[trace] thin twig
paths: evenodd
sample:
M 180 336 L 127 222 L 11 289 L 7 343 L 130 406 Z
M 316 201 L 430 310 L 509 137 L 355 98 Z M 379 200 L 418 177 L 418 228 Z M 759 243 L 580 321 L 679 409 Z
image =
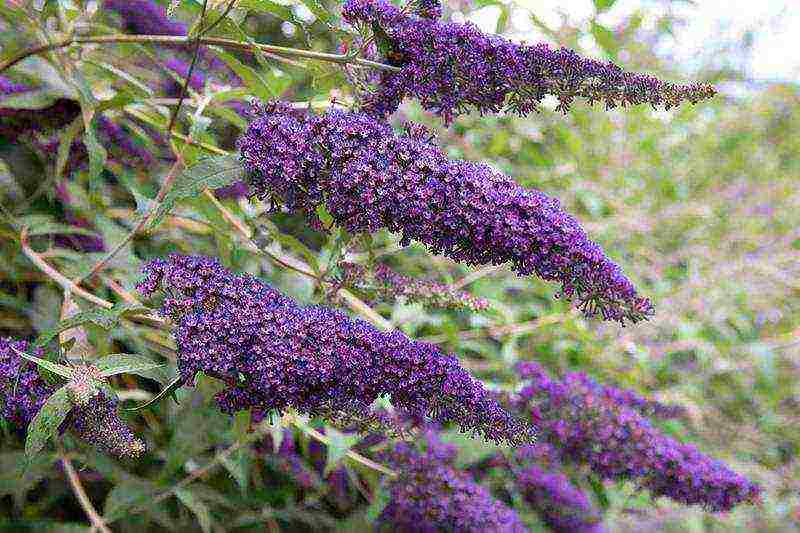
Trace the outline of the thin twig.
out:
M 106 309 L 112 308 L 114 304 L 91 293 L 78 286 L 42 259 L 40 255 L 31 248 L 28 242 L 28 227 L 22 227 L 20 235 L 20 243 L 23 252 L 34 265 L 51 279 L 61 286 L 64 291 L 68 291 L 77 296 Z M 151 314 L 132 315 L 130 318 L 154 326 L 162 328 L 167 328 L 167 322 L 162 318 Z
M 76 44 L 106 44 L 147 43 L 181 47 L 195 42 L 195 37 L 162 35 L 137 35 L 115 34 L 100 36 L 76 37 L 45 45 L 41 45 L 21 52 L 0 64 L 0 73 L 29 57 L 67 47 Z M 400 68 L 390 65 L 344 54 L 336 54 L 257 43 L 248 43 L 229 39 L 209 37 L 196 39 L 201 44 L 233 49 L 254 53 L 257 49 L 283 56 L 311 59 L 341 64 L 354 64 L 394 72 L 400 72 Z
M 171 188 L 179 172 L 183 166 L 183 160 L 180 154 L 176 152 L 177 159 L 170 169 L 163 183 L 158 192 L 153 206 L 146 215 L 141 217 L 139 221 L 133 229 L 109 252 L 99 261 L 93 267 L 90 272 L 74 280 L 74 284 L 77 285 L 89 281 L 109 263 L 146 225 Z
M 95 509 L 87 495 L 73 466 L 70 460 L 66 455 L 62 455 L 61 460 L 63 466 L 72 487 L 74 493 L 92 525 L 92 528 L 100 531 L 104 533 L 111 533 L 105 522 Z
M 207 9 L 208 0 L 203 0 L 202 10 L 200 15 L 198 35 L 194 40 L 194 47 L 191 62 L 188 69 L 178 97 L 177 105 L 172 111 L 167 130 L 168 135 L 172 132 L 184 100 L 187 94 L 191 79 L 195 69 L 200 49 L 200 39 L 203 34 L 202 29 Z

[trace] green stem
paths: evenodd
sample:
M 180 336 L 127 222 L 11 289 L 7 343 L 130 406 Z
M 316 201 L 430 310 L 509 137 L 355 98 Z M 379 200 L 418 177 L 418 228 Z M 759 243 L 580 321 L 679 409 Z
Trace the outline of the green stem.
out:
M 149 43 L 167 46 L 183 46 L 197 42 L 204 45 L 208 45 L 251 52 L 258 50 L 288 57 L 297 57 L 324 61 L 341 64 L 354 64 L 398 73 L 401 69 L 397 67 L 344 54 L 335 54 L 257 43 L 248 43 L 228 39 L 212 37 L 203 37 L 198 39 L 187 36 L 155 35 L 130 35 L 116 34 L 100 36 L 75 37 L 57 42 L 28 49 L 1 63 L 0 64 L 0 73 L 31 56 L 45 53 L 78 44 L 113 44 L 136 43 Z

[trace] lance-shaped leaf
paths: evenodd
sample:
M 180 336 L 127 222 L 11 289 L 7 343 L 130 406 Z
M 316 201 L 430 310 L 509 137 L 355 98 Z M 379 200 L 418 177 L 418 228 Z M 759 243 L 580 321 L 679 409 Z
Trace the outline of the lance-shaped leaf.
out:
M 189 198 L 194 198 L 206 188 L 214 189 L 223 187 L 244 178 L 244 171 L 237 153 L 223 156 L 205 158 L 183 171 L 176 180 L 172 188 L 153 214 L 148 226 L 151 229 L 159 225 L 164 218 L 179 200 Z
M 172 394 L 183 385 L 183 378 L 179 375 L 174 378 L 173 381 L 158 394 L 150 400 L 143 404 L 132 408 L 124 409 L 127 411 L 138 411 L 156 403 L 166 396 Z
M 32 421 L 28 429 L 25 447 L 25 452 L 28 457 L 32 456 L 39 452 L 45 445 L 50 438 L 56 435 L 59 427 L 65 419 L 72 407 L 72 404 L 69 397 L 67 388 L 66 386 L 59 389 L 49 397 Z
M 102 377 L 108 377 L 124 373 L 136 374 L 151 379 L 162 381 L 160 378 L 153 377 L 153 371 L 164 366 L 163 364 L 154 362 L 150 359 L 144 356 L 137 354 L 128 354 L 121 353 L 117 354 L 111 354 L 104 357 L 92 364 L 100 371 Z
M 120 319 L 124 316 L 132 314 L 140 314 L 150 311 L 147 307 L 137 304 L 124 303 L 116 305 L 110 309 L 100 309 L 89 311 L 79 312 L 61 321 L 54 327 L 40 333 L 34 345 L 36 348 L 45 346 L 54 338 L 63 332 L 84 324 L 90 323 L 108 330 L 117 325 Z
M 72 379 L 73 375 L 73 371 L 70 367 L 39 358 L 35 356 L 16 350 L 12 345 L 12 348 L 18 355 L 27 360 L 35 363 L 41 367 L 46 369 L 68 380 Z

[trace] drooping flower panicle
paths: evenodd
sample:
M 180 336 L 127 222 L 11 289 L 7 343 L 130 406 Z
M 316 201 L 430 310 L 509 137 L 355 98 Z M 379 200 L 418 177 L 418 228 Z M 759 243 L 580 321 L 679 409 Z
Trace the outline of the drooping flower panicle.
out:
M 178 348 L 178 367 L 185 380 L 192 380 L 198 371 L 220 379 L 228 385 L 216 398 L 226 413 L 249 408 L 278 411 L 291 407 L 314 415 L 340 411 L 369 413 L 372 402 L 381 396 L 388 396 L 397 407 L 439 423 L 454 423 L 464 431 L 481 434 L 487 439 L 515 444 L 533 441 L 532 429 L 504 411 L 482 384 L 463 369 L 455 356 L 442 353 L 432 344 L 412 341 L 398 331 L 382 332 L 364 321 L 351 319 L 338 311 L 318 306 L 303 307 L 253 276 L 232 274 L 213 258 L 173 255 L 167 260 L 154 260 L 145 267 L 145 277 L 138 287 L 141 294 L 150 295 L 161 287 L 166 295 L 162 312 L 177 323 L 174 335 Z
M 520 275 L 536 274 L 545 280 L 561 282 L 563 296 L 576 300 L 586 315 L 621 321 L 637 321 L 652 313 L 650 301 L 640 296 L 622 272 L 585 233 L 576 219 L 563 211 L 557 200 L 535 190 L 525 188 L 483 163 L 448 159 L 432 140 L 429 132 L 421 126 L 408 125 L 404 136 L 396 134 L 388 124 L 369 115 L 332 110 L 322 115 L 303 114 L 281 103 L 269 103 L 257 109 L 258 114 L 238 143 L 253 193 L 263 199 L 279 202 L 289 210 L 304 213 L 313 220 L 316 208 L 323 203 L 335 221 L 352 233 L 377 231 L 382 228 L 401 233 L 403 245 L 414 239 L 426 244 L 433 252 L 473 265 L 511 263 Z
M 388 525 L 395 531 L 406 533 L 417 532 L 430 533 L 444 531 L 480 533 L 484 532 L 523 533 L 528 530 L 513 511 L 490 494 L 487 489 L 473 481 L 467 474 L 456 469 L 452 464 L 456 451 L 454 447 L 441 442 L 433 431 L 428 430 L 422 437 L 425 449 L 420 452 L 410 444 L 403 442 L 397 443 L 388 455 L 389 462 L 400 472 L 400 477 L 389 484 L 390 500 L 377 521 Z
M 400 72 L 382 72 L 379 90 L 366 102 L 366 109 L 381 116 L 393 113 L 406 95 L 418 98 L 424 108 L 441 115 L 448 124 L 455 116 L 473 108 L 483 113 L 510 109 L 521 114 L 537 111 L 546 94 L 558 97 L 560 110 L 566 111 L 576 97 L 586 98 L 590 103 L 601 101 L 609 107 L 647 103 L 668 109 L 686 101 L 694 103 L 712 97 L 716 92 L 711 86 L 699 84 L 679 85 L 662 81 L 652 76 L 626 72 L 615 64 L 582 57 L 567 48 L 554 49 L 543 42 L 535 45 L 517 44 L 498 36 L 484 34 L 473 24 L 446 23 L 435 20 L 442 13 L 433 2 L 421 1 L 416 14 L 408 14 L 387 0 L 346 0 L 342 10 L 345 19 L 354 24 L 366 24 L 379 32 L 377 39 L 386 39 L 387 61 L 402 68 Z
M 688 505 L 698 504 L 713 512 L 728 511 L 739 503 L 756 500 L 761 490 L 759 486 L 733 471 L 721 462 L 704 455 L 693 445 L 681 443 L 664 435 L 656 428 L 633 406 L 603 393 L 600 387 L 587 384 L 587 378 L 580 374 L 569 374 L 561 381 L 552 378 L 536 363 L 528 362 L 520 365 L 519 372 L 528 383 L 520 393 L 522 409 L 526 411 L 542 433 L 543 440 L 552 444 L 562 460 L 588 465 L 602 479 L 633 480 L 656 496 L 666 496 L 678 502 Z

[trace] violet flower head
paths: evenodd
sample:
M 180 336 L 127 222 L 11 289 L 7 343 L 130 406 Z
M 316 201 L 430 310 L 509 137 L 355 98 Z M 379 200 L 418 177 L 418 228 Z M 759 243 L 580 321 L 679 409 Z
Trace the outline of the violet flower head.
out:
M 434 20 L 440 19 L 442 17 L 443 11 L 441 0 L 416 0 L 414 3 L 414 11 L 419 17 Z
M 391 527 L 393 531 L 430 533 L 442 531 L 523 533 L 528 530 L 513 511 L 495 498 L 482 486 L 474 482 L 467 474 L 456 469 L 452 463 L 455 453 L 454 448 L 440 442 L 433 432 L 427 431 L 423 439 L 426 450 L 418 451 L 409 444 L 402 442 L 395 445 L 388 458 L 401 475 L 389 485 L 390 500 L 377 521 Z
M 406 135 L 397 135 L 387 123 L 365 114 L 332 110 L 322 115 L 302 114 L 281 103 L 269 103 L 260 108 L 238 145 L 254 196 L 280 203 L 290 211 L 305 213 L 313 222 L 316 208 L 323 203 L 335 221 L 352 233 L 371 232 L 384 228 L 401 233 L 404 246 L 414 239 L 427 245 L 431 251 L 473 265 L 510 263 L 521 276 L 535 273 L 544 280 L 560 282 L 562 296 L 576 300 L 586 316 L 621 321 L 639 321 L 653 312 L 648 299 L 638 296 L 633 285 L 583 230 L 576 219 L 562 210 L 557 200 L 535 190 L 525 188 L 483 163 L 448 159 L 434 143 L 430 134 L 422 125 L 406 125 Z
M 54 392 L 55 388 L 44 381 L 39 374 L 35 365 L 21 358 L 17 352 L 31 353 L 29 345 L 27 341 L 17 340 L 9 338 L 0 338 L 0 401 L 1 407 L 0 416 L 23 433 L 31 421 L 50 395 Z M 43 357 L 43 350 L 39 349 L 32 352 L 36 357 Z
M 8 96 L 25 92 L 29 90 L 29 87 L 23 84 L 17 83 L 3 76 L 0 76 L 0 96 Z
M 121 19 L 125 30 L 131 33 L 138 34 L 165 35 L 184 35 L 188 32 L 186 24 L 170 20 L 164 7 L 152 0 L 105 0 L 104 5 L 105 9 L 117 13 Z
M 387 0 L 346 0 L 342 10 L 345 20 L 353 24 L 366 24 L 379 31 L 376 36 L 388 50 L 386 61 L 401 68 L 400 72 L 382 72 L 382 87 L 367 103 L 366 108 L 379 115 L 392 114 L 405 96 L 417 97 L 424 108 L 440 115 L 448 123 L 457 115 L 474 108 L 483 113 L 509 109 L 524 115 L 537 110 L 546 94 L 559 98 L 559 110 L 566 111 L 577 96 L 585 98 L 590 102 L 603 101 L 607 107 L 648 103 L 654 107 L 672 108 L 684 101 L 695 103 L 715 95 L 713 87 L 698 84 L 678 85 L 662 81 L 652 76 L 626 72 L 613 63 L 584 58 L 567 48 L 553 49 L 545 43 L 533 45 L 517 44 L 497 36 L 484 34 L 475 25 L 439 22 L 436 10 L 424 9 L 415 15 L 405 13 Z
M 519 366 L 519 372 L 528 383 L 520 394 L 520 404 L 542 432 L 543 440 L 550 443 L 558 451 L 561 460 L 588 465 L 600 478 L 622 480 L 631 479 L 650 491 L 653 496 L 666 496 L 678 502 L 688 505 L 698 504 L 712 512 L 727 511 L 740 503 L 756 501 L 761 491 L 760 487 L 733 471 L 721 462 L 704 455 L 692 445 L 681 443 L 662 434 L 634 408 L 598 391 L 597 387 L 588 385 L 584 375 L 570 373 L 561 381 L 551 378 L 538 364 L 529 362 Z
M 178 369 L 188 382 L 200 371 L 229 385 L 216 398 L 223 411 L 231 412 L 254 407 L 263 411 L 295 408 L 302 412 L 324 416 L 341 411 L 369 413 L 371 405 L 379 396 L 388 396 L 396 407 L 440 423 L 452 422 L 466 432 L 476 433 L 498 442 L 529 443 L 534 440 L 532 427 L 520 421 L 502 409 L 482 384 L 463 369 L 455 356 L 442 353 L 432 344 L 412 341 L 398 331 L 382 332 L 364 321 L 351 319 L 340 312 L 320 306 L 303 307 L 251 275 L 237 275 L 222 267 L 217 260 L 199 256 L 172 255 L 168 260 L 154 260 L 144 267 L 145 278 L 137 287 L 147 297 L 160 288 L 166 293 L 162 313 L 177 323 L 174 334 L 178 350 Z
M 164 65 L 178 76 L 180 83 L 171 76 L 164 80 L 164 85 L 163 90 L 166 95 L 172 97 L 178 97 L 189 70 L 190 64 L 178 58 L 169 58 Z M 203 73 L 195 69 L 192 73 L 189 83 L 189 87 L 195 91 L 202 92 L 206 81 Z
M 512 468 L 516 485 L 525 502 L 536 510 L 542 521 L 556 533 L 601 533 L 605 531 L 600 512 L 581 489 L 575 486 L 561 470 L 552 447 L 546 444 L 538 444 L 518 451 L 516 455 L 522 466 Z

